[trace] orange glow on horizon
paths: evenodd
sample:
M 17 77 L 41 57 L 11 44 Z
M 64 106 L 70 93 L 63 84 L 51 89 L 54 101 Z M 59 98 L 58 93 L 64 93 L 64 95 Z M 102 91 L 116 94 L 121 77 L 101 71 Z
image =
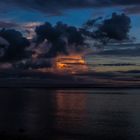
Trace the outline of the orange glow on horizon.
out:
M 66 64 L 58 63 L 57 64 L 57 68 L 60 69 L 66 69 L 64 68 L 68 66 Z
M 83 55 L 77 54 L 73 54 L 71 55 L 66 56 L 62 55 L 63 56 L 59 55 L 58 57 L 54 58 L 53 63 L 53 64 L 52 68 L 43 68 L 37 69 L 40 71 L 45 73 L 46 72 L 61 73 L 66 74 L 70 73 L 68 74 L 74 74 L 82 72 L 84 72 L 88 71 L 88 67 L 86 63 L 86 62 L 82 56 Z
M 88 67 L 87 69 L 87 65 L 83 57 L 81 56 L 83 55 L 77 54 L 71 54 L 73 55 L 63 56 L 58 56 L 55 60 L 55 66 L 54 66 L 56 70 L 62 72 L 60 71 L 73 74 L 80 72 L 84 72 L 87 71 Z

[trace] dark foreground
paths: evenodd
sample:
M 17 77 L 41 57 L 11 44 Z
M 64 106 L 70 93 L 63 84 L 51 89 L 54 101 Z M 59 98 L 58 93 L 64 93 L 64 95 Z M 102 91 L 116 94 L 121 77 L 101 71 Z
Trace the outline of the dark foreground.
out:
M 0 139 L 27 140 L 37 140 L 41 139 L 50 140 L 54 139 L 55 140 L 100 140 L 104 139 L 111 140 L 140 140 L 140 89 L 123 89 L 119 90 L 113 89 L 88 89 L 58 90 L 36 89 L 20 89 L 12 88 L 7 89 L 1 88 L 0 91 Z

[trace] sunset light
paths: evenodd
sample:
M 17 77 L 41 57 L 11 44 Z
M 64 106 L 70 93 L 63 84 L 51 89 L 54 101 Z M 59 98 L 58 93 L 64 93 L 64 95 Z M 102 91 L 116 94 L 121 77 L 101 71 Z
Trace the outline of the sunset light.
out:
M 140 0 L 0 0 L 0 140 L 78 140 L 140 140 Z

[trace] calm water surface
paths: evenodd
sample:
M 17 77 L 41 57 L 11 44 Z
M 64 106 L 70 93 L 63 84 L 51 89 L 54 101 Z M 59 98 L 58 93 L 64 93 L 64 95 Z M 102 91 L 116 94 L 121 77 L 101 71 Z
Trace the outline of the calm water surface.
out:
M 40 139 L 71 140 L 88 140 L 92 139 L 99 140 L 107 138 L 107 139 L 120 140 L 120 139 L 127 140 L 140 140 L 140 90 L 136 89 L 130 90 L 92 90 L 58 90 L 36 89 L 0 89 L 0 137 L 4 137 L 20 139 L 28 138 L 29 139 Z

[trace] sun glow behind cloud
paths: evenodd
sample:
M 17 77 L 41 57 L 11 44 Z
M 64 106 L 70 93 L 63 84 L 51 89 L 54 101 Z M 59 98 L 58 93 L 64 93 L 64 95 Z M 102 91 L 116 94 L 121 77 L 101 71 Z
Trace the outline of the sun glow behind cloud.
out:
M 41 68 L 36 70 L 39 71 L 40 71 L 44 73 L 45 72 L 61 73 L 66 74 L 74 74 L 79 73 L 86 72 L 88 71 L 88 67 L 85 60 L 83 56 L 79 54 L 72 54 L 67 56 L 61 55 L 60 57 L 60 55 L 53 59 L 53 64 L 52 68 Z

